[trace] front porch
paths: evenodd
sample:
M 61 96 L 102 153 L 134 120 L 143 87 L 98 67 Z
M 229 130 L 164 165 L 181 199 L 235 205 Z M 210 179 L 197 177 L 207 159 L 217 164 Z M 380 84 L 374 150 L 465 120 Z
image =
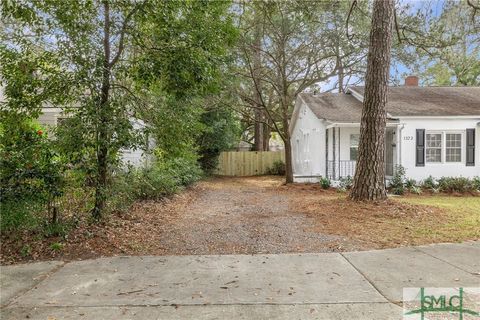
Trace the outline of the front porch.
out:
M 358 145 L 360 133 L 360 124 L 333 123 L 326 127 L 325 144 L 327 146 L 325 149 L 326 153 L 325 157 L 326 161 L 325 166 L 325 176 L 333 181 L 337 181 L 343 178 L 353 177 L 355 173 L 358 153 Z M 401 143 L 398 140 L 400 128 L 397 123 L 388 123 L 385 136 L 385 170 L 387 179 L 393 177 L 395 166 L 399 163 L 397 147 Z

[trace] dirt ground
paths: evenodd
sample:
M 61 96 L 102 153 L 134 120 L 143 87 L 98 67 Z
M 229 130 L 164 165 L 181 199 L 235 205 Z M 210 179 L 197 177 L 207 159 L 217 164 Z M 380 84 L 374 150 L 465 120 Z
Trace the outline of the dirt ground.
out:
M 471 221 L 471 225 L 462 225 L 464 233 L 456 233 L 451 226 L 455 219 L 447 209 L 435 206 L 392 200 L 379 203 L 359 203 L 346 200 L 346 194 L 331 190 L 322 190 L 318 184 L 283 185 L 281 177 L 261 177 L 231 178 L 214 178 L 200 182 L 182 193 L 163 201 L 146 201 L 135 204 L 129 212 L 112 216 L 101 225 L 83 225 L 72 231 L 67 238 L 40 239 L 32 244 L 28 255 L 21 254 L 22 243 L 3 243 L 0 263 L 5 264 L 23 261 L 57 259 L 70 260 L 116 255 L 173 255 L 206 254 L 237 254 L 346 251 L 373 249 L 449 241 L 458 241 L 480 238 L 480 219 Z M 51 244 L 60 243 L 60 247 Z

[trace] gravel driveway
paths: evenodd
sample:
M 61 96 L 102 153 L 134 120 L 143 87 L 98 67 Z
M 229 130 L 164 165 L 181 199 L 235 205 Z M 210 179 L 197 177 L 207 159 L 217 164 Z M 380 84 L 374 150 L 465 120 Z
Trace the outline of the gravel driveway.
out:
M 329 209 L 325 201 L 339 196 L 334 190 L 321 190 L 319 185 L 283 185 L 283 177 L 265 176 L 265 177 L 213 178 L 202 181 L 190 188 L 171 197 L 160 201 L 140 201 L 133 205 L 131 209 L 124 213 L 113 214 L 100 224 L 85 223 L 74 229 L 65 237 L 42 238 L 31 242 L 31 254 L 26 256 L 22 254 L 22 242 L 15 241 L 3 246 L 4 250 L 0 256 L 0 263 L 7 264 L 31 261 L 61 259 L 66 261 L 120 255 L 195 255 L 279 253 L 351 251 L 363 248 L 361 243 L 353 237 L 347 237 L 350 232 L 325 232 L 325 228 L 338 208 L 338 204 Z M 51 244 L 60 242 L 63 246 L 61 250 L 51 250 Z M 327 209 L 323 214 L 309 213 L 312 209 L 316 212 L 319 206 Z
M 169 224 L 167 229 L 162 230 L 161 242 L 167 254 L 226 254 L 243 253 L 247 254 L 262 253 L 315 252 L 329 252 L 348 249 L 354 250 L 357 245 L 350 240 L 337 236 L 322 234 L 312 228 L 313 222 L 311 216 L 291 210 L 293 200 L 298 201 L 302 194 L 301 190 L 284 189 L 282 185 L 282 179 L 277 177 L 244 177 L 240 178 L 217 178 L 202 182 L 197 186 L 196 197 L 191 203 L 176 210 L 175 219 L 169 219 Z

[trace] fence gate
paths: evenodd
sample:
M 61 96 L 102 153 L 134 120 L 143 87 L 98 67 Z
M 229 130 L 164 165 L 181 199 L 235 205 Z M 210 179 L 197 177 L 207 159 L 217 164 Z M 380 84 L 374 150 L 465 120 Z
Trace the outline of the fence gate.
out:
M 272 167 L 274 162 L 279 161 L 285 162 L 284 151 L 242 151 L 240 152 L 221 152 L 218 166 L 215 174 L 227 176 L 249 176 L 266 174 L 268 169 Z

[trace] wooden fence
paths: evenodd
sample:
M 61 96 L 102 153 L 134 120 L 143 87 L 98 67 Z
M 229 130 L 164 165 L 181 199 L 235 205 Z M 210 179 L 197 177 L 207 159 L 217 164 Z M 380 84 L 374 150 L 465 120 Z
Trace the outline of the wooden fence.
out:
M 268 169 L 272 167 L 274 162 L 279 161 L 285 161 L 284 151 L 244 151 L 242 152 L 221 152 L 219 159 L 219 163 L 216 172 L 217 175 L 232 176 L 249 176 L 266 174 Z

